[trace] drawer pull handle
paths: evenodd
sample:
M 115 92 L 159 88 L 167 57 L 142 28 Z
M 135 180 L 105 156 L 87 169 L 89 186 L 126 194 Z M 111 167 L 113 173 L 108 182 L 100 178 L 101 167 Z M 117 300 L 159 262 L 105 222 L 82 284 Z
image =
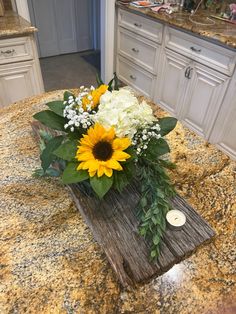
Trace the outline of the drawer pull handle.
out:
M 132 80 L 136 80 L 136 76 L 130 75 L 130 77 Z
M 188 72 L 188 74 L 187 78 L 190 79 L 191 79 L 191 74 L 193 70 L 193 68 L 190 68 Z
M 201 49 L 198 49 L 192 46 L 192 47 L 189 48 L 192 50 L 192 51 L 200 53 L 201 51 Z
M 185 71 L 185 76 L 187 79 L 189 74 L 190 68 L 190 66 L 188 66 Z
M 132 47 L 132 51 L 138 53 L 139 51 L 139 49 L 133 48 Z
M 191 74 L 193 70 L 193 68 L 192 68 L 189 66 L 188 66 L 185 71 L 185 77 L 189 79 L 191 79 Z
M 12 54 L 16 51 L 14 49 L 10 49 L 12 50 L 1 51 L 1 54 L 8 56 L 9 55 L 14 55 Z
M 142 26 L 142 24 L 134 23 L 134 26 L 141 28 Z

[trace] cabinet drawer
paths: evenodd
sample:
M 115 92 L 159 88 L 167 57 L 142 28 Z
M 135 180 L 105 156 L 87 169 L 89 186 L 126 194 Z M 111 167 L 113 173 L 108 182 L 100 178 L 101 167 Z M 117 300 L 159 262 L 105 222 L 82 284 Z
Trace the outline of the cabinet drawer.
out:
M 229 76 L 231 76 L 234 70 L 236 59 L 236 53 L 233 51 L 211 43 L 207 41 L 174 29 L 167 27 L 166 35 L 165 40 L 166 47 L 172 50 L 182 54 L 189 57 L 194 60 L 195 60 L 212 68 Z
M 146 17 L 143 17 L 139 15 L 128 12 L 124 10 L 119 10 L 119 25 L 124 27 L 136 33 L 154 41 L 158 43 L 162 43 L 162 39 L 163 25 L 155 21 L 153 21 Z
M 159 46 L 156 44 L 147 40 L 120 27 L 118 35 L 118 53 L 122 54 L 125 57 L 129 59 L 133 62 L 143 67 L 147 70 L 154 73 L 157 68 L 157 64 L 159 53 Z
M 119 79 L 128 85 L 133 87 L 135 89 L 140 92 L 144 95 L 152 98 L 155 81 L 155 76 L 144 70 L 138 66 L 135 65 L 130 62 L 124 58 L 120 56 L 118 56 L 117 65 L 117 72 Z
M 4 64 L 22 61 L 32 60 L 33 58 L 33 51 L 30 39 L 30 37 L 16 37 L 18 38 L 5 39 L 1 39 L 0 42 L 0 64 Z

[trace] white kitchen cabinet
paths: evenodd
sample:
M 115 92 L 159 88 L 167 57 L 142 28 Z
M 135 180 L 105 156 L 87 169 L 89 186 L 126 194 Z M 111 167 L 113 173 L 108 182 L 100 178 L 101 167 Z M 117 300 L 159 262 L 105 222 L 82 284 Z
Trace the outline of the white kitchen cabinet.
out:
M 236 71 L 233 76 L 223 104 L 220 109 L 216 120 L 214 124 L 211 132 L 209 141 L 214 144 L 220 149 L 230 156 L 231 158 L 236 159 L 236 100 Z
M 0 72 L 0 107 L 2 107 L 31 96 L 42 93 L 44 90 L 41 72 L 35 42 L 33 36 L 25 36 L 23 37 L 0 39 L 0 65 L 1 63 Z
M 119 79 L 128 85 L 132 87 L 144 95 L 153 99 L 156 82 L 156 78 L 159 70 L 158 65 L 161 48 L 161 45 L 163 33 L 163 25 L 147 18 L 123 10 L 119 10 L 118 17 L 117 49 L 116 67 L 116 71 Z
M 161 107 L 177 118 L 192 130 L 212 143 L 216 144 L 219 148 L 235 159 L 236 157 L 236 73 L 235 67 L 236 61 L 236 51 L 203 39 L 199 37 L 158 22 L 144 16 L 119 9 L 118 16 L 117 59 L 116 69 L 121 80 L 135 89 L 154 100 Z
M 162 107 L 173 115 L 175 116 L 179 116 L 181 106 L 182 106 L 184 95 L 183 91 L 185 90 L 188 82 L 185 76 L 186 69 L 189 65 L 189 59 L 171 51 L 166 50 L 162 55 L 162 59 L 163 63 L 162 66 L 162 70 L 160 74 L 160 78 L 156 87 L 156 92 L 155 101 Z
M 170 50 L 166 49 L 163 55 L 163 65 L 160 83 L 157 89 L 158 99 L 155 100 L 162 107 L 175 116 L 190 128 L 203 137 L 208 138 L 213 124 L 225 94 L 229 80 L 228 76 L 220 73 L 187 58 Z
M 178 115 L 180 120 L 184 122 L 187 126 L 206 139 L 208 139 L 213 125 L 223 100 L 229 81 L 229 77 L 200 64 L 195 62 L 190 65 L 189 74 L 185 81 L 187 81 L 187 86 L 185 90 L 182 89 L 184 99 Z
M 2 106 L 18 101 L 19 99 L 23 99 L 32 95 L 37 94 L 38 89 L 36 79 L 37 75 L 34 70 L 33 63 L 32 61 L 26 61 L 28 62 L 23 62 L 10 64 L 1 66 L 0 71 L 0 91 L 1 89 L 0 98 L 0 102 Z
M 153 97 L 153 89 L 154 91 L 156 81 L 155 80 L 155 76 L 147 71 L 138 66 L 126 59 L 121 56 L 119 56 L 117 62 L 117 73 L 120 80 L 133 88 L 142 94 L 148 97 Z

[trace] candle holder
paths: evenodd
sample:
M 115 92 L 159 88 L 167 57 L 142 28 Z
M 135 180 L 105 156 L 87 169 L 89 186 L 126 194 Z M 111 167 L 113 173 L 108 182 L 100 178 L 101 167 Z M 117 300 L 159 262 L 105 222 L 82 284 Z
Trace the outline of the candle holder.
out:
M 178 210 L 169 210 L 166 216 L 167 223 L 169 228 L 173 230 L 181 230 L 185 224 L 186 222 L 186 217 L 184 213 L 182 211 Z

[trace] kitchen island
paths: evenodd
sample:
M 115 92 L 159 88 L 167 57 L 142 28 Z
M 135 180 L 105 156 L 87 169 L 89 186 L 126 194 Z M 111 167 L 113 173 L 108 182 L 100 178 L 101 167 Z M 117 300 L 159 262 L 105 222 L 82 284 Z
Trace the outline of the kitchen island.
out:
M 0 313 L 115 313 L 163 313 L 167 314 L 178 313 L 184 314 L 193 313 L 234 313 L 236 305 L 236 273 L 235 228 L 236 206 L 235 202 L 236 170 L 236 163 L 179 123 L 176 128 L 168 137 L 171 148 L 171 160 L 177 164 L 177 169 L 170 173 L 179 194 L 185 198 L 210 224 L 216 232 L 216 237 L 211 243 L 199 248 L 197 252 L 162 276 L 155 279 L 149 284 L 126 290 L 121 288 L 106 258 L 73 204 L 66 188 L 56 179 L 37 179 L 32 177 L 32 171 L 40 167 L 39 150 L 31 130 L 32 115 L 42 109 L 45 103 L 62 97 L 64 91 L 56 91 L 18 102 L 0 110 L 1 119 L 0 134 L 1 171 L 0 252 Z M 165 112 L 157 106 L 153 106 L 155 112 L 159 117 L 166 116 Z

